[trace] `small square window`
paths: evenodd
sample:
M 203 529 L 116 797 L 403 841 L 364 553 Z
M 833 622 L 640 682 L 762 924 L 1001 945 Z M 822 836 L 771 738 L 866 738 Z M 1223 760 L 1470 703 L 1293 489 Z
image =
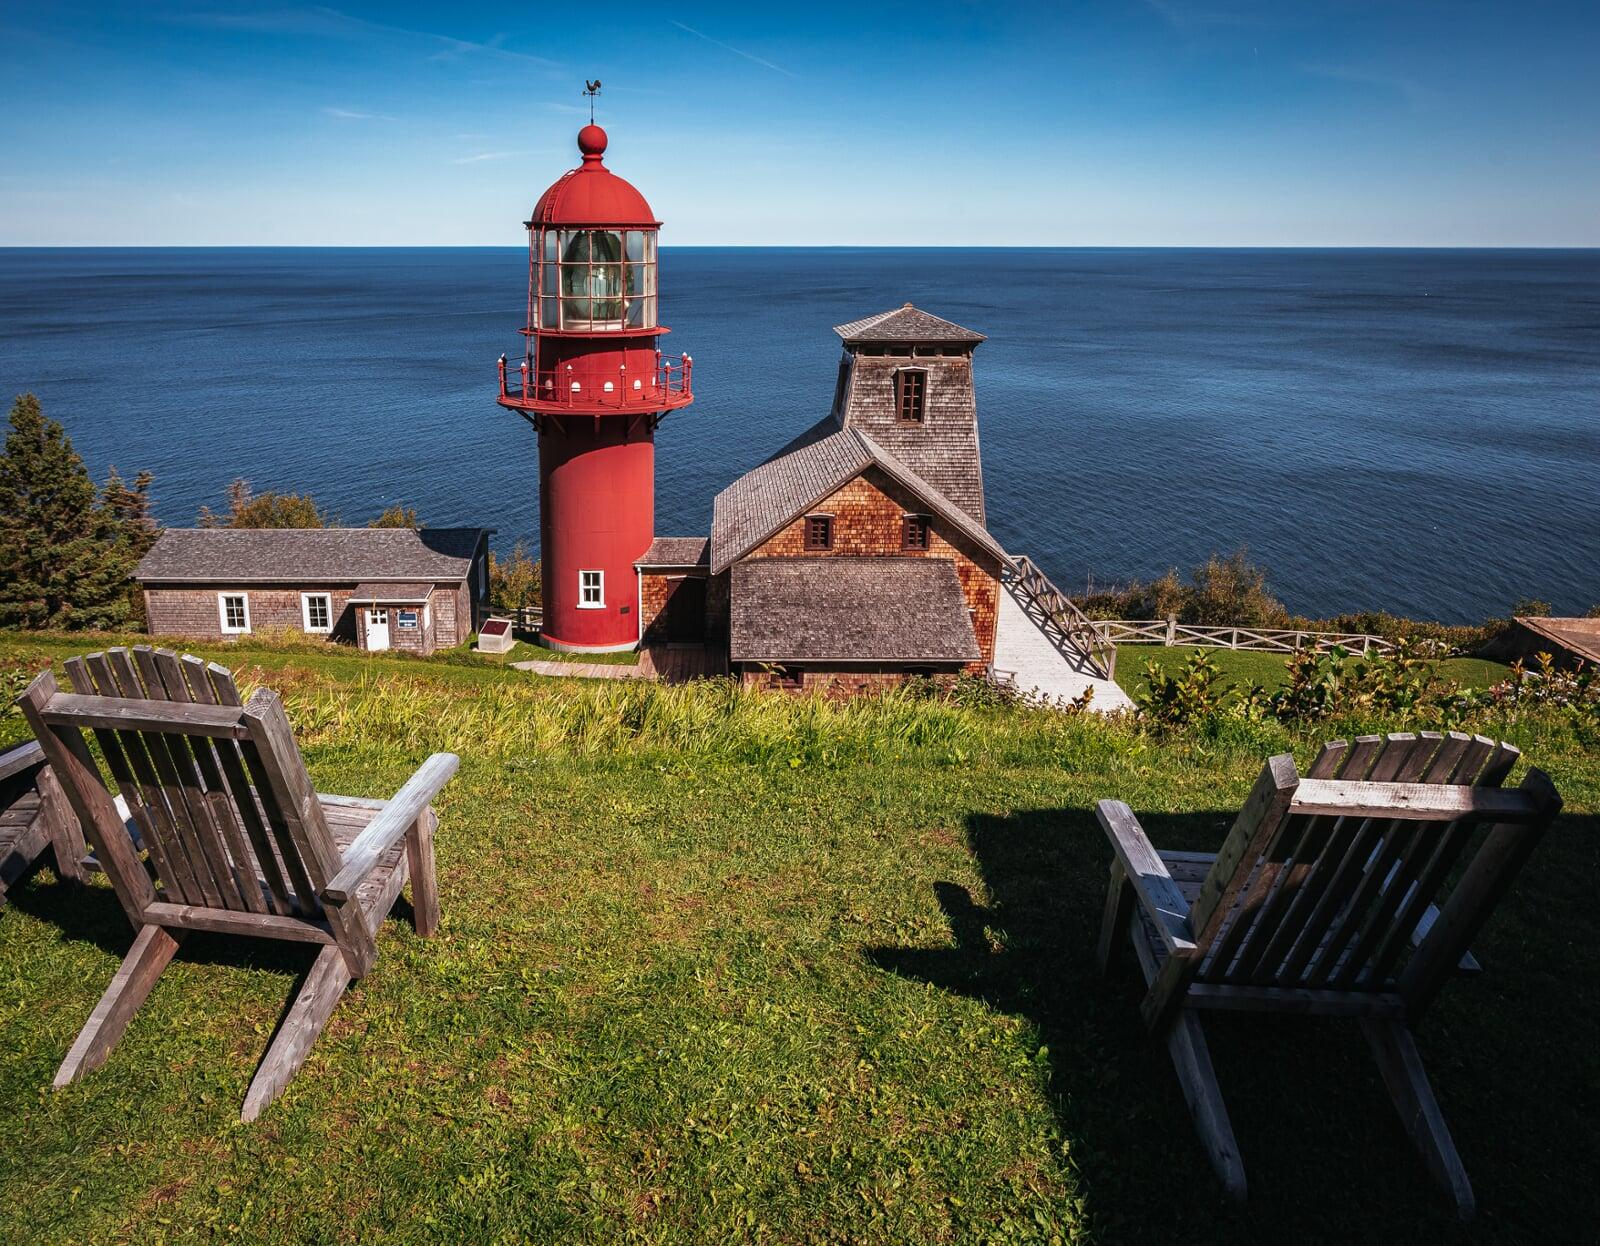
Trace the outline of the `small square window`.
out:
M 833 545 L 833 517 L 825 515 L 810 515 L 804 519 L 804 549 L 810 551 L 829 551 Z
M 927 372 L 917 369 L 903 369 L 896 372 L 896 405 L 899 421 L 909 423 L 922 423 L 924 418 L 924 400 L 926 388 Z
M 331 599 L 328 594 L 312 593 L 303 593 L 302 598 L 303 629 L 309 633 L 326 633 L 331 631 Z
M 804 673 L 803 668 L 797 666 L 781 665 L 770 668 L 771 687 L 778 689 L 795 690 L 803 689 L 804 684 Z
M 578 607 L 590 609 L 604 608 L 604 573 L 600 570 L 580 570 L 579 575 L 579 594 Z
M 218 594 L 220 629 L 225 634 L 237 634 L 250 632 L 248 600 L 245 594 Z
M 930 536 L 929 517 L 921 515 L 906 515 L 903 519 L 903 532 L 902 549 L 909 551 L 924 551 L 929 548 Z

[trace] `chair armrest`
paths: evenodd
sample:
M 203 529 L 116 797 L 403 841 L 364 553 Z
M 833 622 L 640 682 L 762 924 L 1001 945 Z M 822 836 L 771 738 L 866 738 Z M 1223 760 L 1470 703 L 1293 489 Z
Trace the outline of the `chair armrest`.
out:
M 1120 801 L 1107 800 L 1097 803 L 1096 816 L 1111 843 L 1128 882 L 1157 931 L 1169 956 L 1189 958 L 1198 955 L 1198 950 L 1188 918 L 1189 906 L 1128 805 Z
M 322 890 L 322 899 L 337 905 L 347 902 L 381 858 L 414 823 L 455 773 L 459 765 L 459 757 L 449 753 L 438 753 L 429 758 L 371 820 L 344 852 L 340 870 Z
M 42 748 L 36 740 L 29 740 L 0 751 L 0 781 L 6 780 L 32 769 L 36 769 L 46 764 Z

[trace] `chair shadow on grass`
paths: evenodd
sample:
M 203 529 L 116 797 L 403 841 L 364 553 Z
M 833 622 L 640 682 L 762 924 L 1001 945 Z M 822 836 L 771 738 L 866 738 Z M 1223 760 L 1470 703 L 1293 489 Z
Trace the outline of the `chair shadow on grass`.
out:
M 1460 1234 L 1452 1206 L 1434 1187 L 1399 1123 L 1357 1027 L 1351 1022 L 1257 1014 L 1215 1014 L 1204 1022 L 1250 1184 L 1250 1200 L 1241 1209 L 1226 1203 L 1195 1134 L 1163 1041 L 1145 1031 L 1138 1010 L 1144 983 L 1130 950 L 1110 978 L 1102 978 L 1094 962 L 1111 852 L 1089 808 L 970 815 L 966 834 L 990 900 L 986 906 L 956 882 L 936 881 L 932 890 L 950 925 L 951 947 L 869 949 L 866 954 L 878 967 L 1027 1019 L 1047 1050 L 1048 1095 L 1086 1211 L 1112 1238 L 1162 1241 L 1181 1228 L 1187 1237 L 1274 1240 L 1372 1235 L 1387 1240 L 1406 1230 L 1449 1239 Z M 1495 949 L 1495 929 L 1559 918 L 1544 911 L 1552 896 L 1580 910 L 1586 891 L 1571 880 L 1584 860 L 1594 870 L 1596 818 L 1564 818 L 1557 824 L 1485 931 L 1485 974 L 1450 983 L 1417 1031 L 1437 1092 L 1480 1196 L 1480 1217 L 1518 1209 L 1548 1215 L 1547 1202 L 1580 1182 L 1583 1163 L 1562 1133 L 1581 1124 L 1581 1113 L 1552 1111 L 1560 1092 L 1538 1092 L 1554 1059 L 1573 1072 L 1568 1094 L 1579 1095 L 1595 1018 L 1576 1016 L 1561 983 L 1585 972 L 1574 940 L 1560 965 L 1539 962 L 1548 982 L 1542 992 L 1522 981 L 1546 1050 L 1538 1056 L 1522 1040 L 1526 1031 L 1495 972 L 1518 973 Z M 1237 811 L 1186 814 L 1139 814 L 1152 842 L 1164 849 L 1216 851 Z M 1523 1184 L 1507 1179 L 1502 1139 L 1517 1137 Z M 1542 1173 L 1534 1190 L 1525 1179 L 1553 1156 L 1564 1156 L 1568 1171 Z

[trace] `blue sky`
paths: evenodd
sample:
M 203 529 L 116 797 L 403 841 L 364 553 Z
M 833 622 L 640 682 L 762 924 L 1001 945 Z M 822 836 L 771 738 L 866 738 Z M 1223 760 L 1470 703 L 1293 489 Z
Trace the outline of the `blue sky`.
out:
M 639 185 L 668 225 L 668 244 L 929 245 L 1600 245 L 1600 3 L 1107 0 L 1103 3 L 629 4 L 389 4 L 0 2 L 0 245 L 516 244 L 535 195 L 574 160 L 584 75 L 605 81 L 598 117 L 611 133 L 610 166 Z

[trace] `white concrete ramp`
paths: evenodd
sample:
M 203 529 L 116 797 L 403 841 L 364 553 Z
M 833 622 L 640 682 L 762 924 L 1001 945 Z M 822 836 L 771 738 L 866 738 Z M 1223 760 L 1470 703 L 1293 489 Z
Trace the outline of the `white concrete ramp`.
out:
M 1002 583 L 994 665 L 996 672 L 1013 677 L 1017 688 L 1053 702 L 1072 702 L 1088 688 L 1094 689 L 1089 708 L 1101 713 L 1133 708 L 1132 701 L 1117 683 L 1099 676 L 1083 655 L 1061 638 L 1058 630 L 1048 627 L 1041 611 L 1021 592 L 1015 579 Z

